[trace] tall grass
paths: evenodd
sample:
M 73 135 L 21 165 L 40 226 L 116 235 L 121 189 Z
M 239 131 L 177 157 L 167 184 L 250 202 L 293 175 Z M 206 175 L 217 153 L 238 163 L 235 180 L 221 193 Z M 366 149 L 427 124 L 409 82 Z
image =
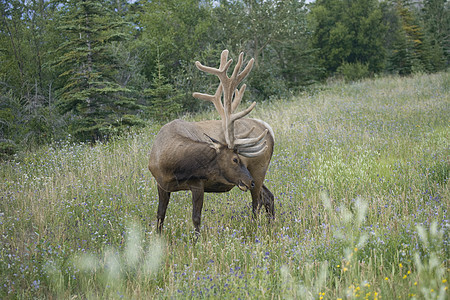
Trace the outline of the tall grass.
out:
M 72 299 L 137 298 L 298 299 L 448 299 L 449 261 L 449 161 L 450 73 L 432 75 L 418 75 L 409 78 L 387 77 L 350 84 L 332 84 L 293 99 L 258 105 L 253 115 L 270 123 L 276 134 L 276 147 L 265 183 L 275 195 L 276 220 L 268 225 L 265 217 L 252 220 L 249 194 L 236 189 L 224 194 L 206 194 L 200 239 L 194 243 L 191 216 L 191 197 L 189 192 L 172 193 L 162 238 L 155 233 L 157 200 L 156 183 L 147 169 L 149 151 L 158 128 L 152 127 L 95 147 L 64 142 L 54 144 L 1 165 L 0 218 L 0 298 L 51 298 Z M 217 117 L 211 114 L 195 117 L 204 119 Z

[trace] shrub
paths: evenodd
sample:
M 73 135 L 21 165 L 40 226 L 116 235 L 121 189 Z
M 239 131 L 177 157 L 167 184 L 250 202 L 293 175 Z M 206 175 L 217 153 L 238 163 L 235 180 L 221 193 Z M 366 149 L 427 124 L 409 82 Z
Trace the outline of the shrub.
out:
M 365 64 L 359 62 L 353 63 L 344 62 L 337 70 L 337 74 L 345 80 L 346 82 L 357 81 L 367 77 L 369 77 L 370 73 L 369 70 L 369 66 L 366 62 Z

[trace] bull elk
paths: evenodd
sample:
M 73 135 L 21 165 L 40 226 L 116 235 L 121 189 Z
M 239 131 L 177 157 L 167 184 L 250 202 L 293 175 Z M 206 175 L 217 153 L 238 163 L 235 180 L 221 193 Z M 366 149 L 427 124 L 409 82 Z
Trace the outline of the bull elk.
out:
M 244 118 L 256 105 L 255 101 L 245 110 L 235 113 L 246 88 L 245 84 L 238 90 L 238 86 L 250 72 L 254 62 L 253 57 L 241 72 L 243 60 L 242 52 L 232 74 L 229 78 L 227 72 L 233 60 L 228 60 L 228 50 L 224 50 L 221 55 L 220 65 L 218 69 L 206 66 L 197 61 L 196 65 L 199 70 L 215 75 L 219 78 L 220 83 L 214 95 L 199 93 L 194 93 L 192 97 L 212 102 L 220 115 L 221 120 L 212 120 L 196 122 L 189 122 L 178 119 L 164 125 L 155 138 L 150 155 L 149 170 L 156 179 L 159 199 L 157 215 L 157 231 L 161 233 L 171 192 L 183 190 L 190 190 L 192 194 L 193 209 L 192 218 L 196 234 L 200 232 L 201 213 L 204 199 L 204 192 L 227 192 L 235 186 L 244 191 L 250 190 L 252 198 L 252 211 L 255 216 L 263 204 L 270 218 L 274 216 L 274 196 L 263 183 L 272 156 L 274 144 L 274 135 L 270 126 L 262 120 Z

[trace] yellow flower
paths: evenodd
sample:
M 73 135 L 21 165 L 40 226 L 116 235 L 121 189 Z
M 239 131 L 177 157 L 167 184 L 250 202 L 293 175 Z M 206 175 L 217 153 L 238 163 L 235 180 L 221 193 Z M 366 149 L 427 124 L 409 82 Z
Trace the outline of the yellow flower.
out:
M 448 280 L 444 279 L 443 278 L 442 283 L 446 283 L 447 281 Z
M 402 263 L 400 263 L 399 266 L 401 269 L 403 267 Z
M 417 282 L 418 281 L 414 282 L 414 285 L 417 286 Z
M 357 252 L 358 250 L 359 249 L 355 247 L 354 250 L 354 252 Z
M 385 277 L 385 281 L 388 281 L 389 280 L 388 277 Z
M 407 277 L 407 275 L 405 275 L 404 274 L 403 279 L 406 279 Z
M 411 272 L 409 269 L 407 273 L 408 275 L 412 273 Z
M 348 270 L 345 266 L 343 269 L 344 273 L 345 272 Z

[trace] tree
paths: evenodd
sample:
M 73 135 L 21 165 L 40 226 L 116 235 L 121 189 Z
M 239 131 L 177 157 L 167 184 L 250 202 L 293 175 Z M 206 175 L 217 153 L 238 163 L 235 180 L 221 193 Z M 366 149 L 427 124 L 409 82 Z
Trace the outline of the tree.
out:
M 288 89 L 296 89 L 300 86 L 305 86 L 316 80 L 319 69 L 308 42 L 309 34 L 307 19 L 307 11 L 304 1 L 292 0 L 281 1 L 271 0 L 243 0 L 241 1 L 220 1 L 220 5 L 214 9 L 218 24 L 221 38 L 231 52 L 238 54 L 241 50 L 255 59 L 255 66 L 249 81 L 249 96 L 255 99 L 267 99 L 271 97 L 284 95 Z
M 385 50 L 383 46 L 384 37 L 386 30 L 382 22 L 382 14 L 378 0 L 318 0 L 311 6 L 311 21 L 316 25 L 312 37 L 312 46 L 318 50 L 317 54 L 322 66 L 327 70 L 328 75 L 334 73 L 342 63 L 359 64 L 368 64 L 369 71 L 374 72 L 380 72 L 383 68 Z
M 63 12 L 60 29 L 67 39 L 57 50 L 61 54 L 57 59 L 55 65 L 61 70 L 60 77 L 64 80 L 63 86 L 59 91 L 59 107 L 62 113 L 67 114 L 70 121 L 70 130 L 77 139 L 94 141 L 106 138 L 111 134 L 127 128 L 132 125 L 140 125 L 140 119 L 135 115 L 140 107 L 136 104 L 136 100 L 127 96 L 130 90 L 118 84 L 115 66 L 119 63 L 111 50 L 111 45 L 117 42 L 124 41 L 127 37 L 126 33 L 122 30 L 125 25 L 114 13 L 102 6 L 102 1 L 96 0 L 82 0 L 78 1 L 69 1 L 67 6 Z
M 59 43 L 59 37 L 52 23 L 54 19 L 49 16 L 54 16 L 58 5 L 58 1 L 44 1 L 40 0 L 18 1 L 0 1 L 0 94 L 2 94 L 2 105 L 0 105 L 0 120 L 2 132 L 0 139 L 6 140 L 23 148 L 29 148 L 49 141 L 60 136 L 61 130 L 61 119 L 55 109 L 53 88 L 54 75 L 48 61 L 51 54 L 49 50 Z
M 147 2 L 143 5 L 139 25 L 141 29 L 140 42 L 142 50 L 143 74 L 148 81 L 153 83 L 153 88 L 155 83 L 154 78 L 161 75 L 167 80 L 164 84 L 170 84 L 177 94 L 181 97 L 180 102 L 184 110 L 194 110 L 199 107 L 198 101 L 194 102 L 192 96 L 192 90 L 196 88 L 193 78 L 199 78 L 198 71 L 193 67 L 195 60 L 200 60 L 205 51 L 208 52 L 211 46 L 218 42 L 216 37 L 217 27 L 214 23 L 211 11 L 213 1 L 195 0 L 157 0 Z M 165 68 L 161 69 L 157 64 L 162 64 Z
M 429 56 L 431 71 L 438 71 L 446 68 L 449 66 L 450 54 L 450 11 L 448 1 L 444 0 L 425 0 L 423 4 L 424 4 L 422 11 L 422 19 L 424 23 L 424 27 L 430 47 Z
M 159 52 L 158 53 L 156 65 L 157 67 L 157 72 L 154 77 L 152 87 L 144 91 L 150 98 L 150 104 L 148 108 L 150 117 L 158 121 L 167 121 L 175 115 L 180 112 L 181 106 L 179 102 L 180 98 L 180 95 L 166 79 L 162 72 L 163 66 L 161 63 Z
M 402 75 L 410 74 L 416 71 L 427 71 L 431 68 L 429 61 L 430 56 L 428 44 L 418 18 L 414 10 L 414 3 L 409 0 L 395 0 L 393 3 L 393 7 L 397 14 L 399 26 L 396 29 L 394 37 L 394 41 L 392 47 L 392 53 L 389 58 L 391 71 L 397 72 Z

